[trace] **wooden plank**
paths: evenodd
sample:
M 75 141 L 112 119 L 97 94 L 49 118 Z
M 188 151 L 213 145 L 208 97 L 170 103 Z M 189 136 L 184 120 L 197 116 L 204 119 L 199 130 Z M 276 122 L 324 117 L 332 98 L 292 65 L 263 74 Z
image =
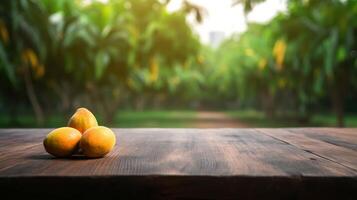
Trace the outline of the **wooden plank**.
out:
M 118 141 L 116 148 L 104 159 L 86 159 L 80 156 L 68 159 L 54 159 L 45 152 L 42 146 L 42 138 L 48 130 L 22 130 L 26 136 L 16 144 L 3 151 L 0 157 L 0 175 L 13 176 L 86 176 L 109 175 L 153 175 L 157 174 L 174 175 L 215 175 L 264 176 L 349 176 L 357 174 L 353 170 L 275 139 L 269 136 L 258 134 L 255 130 L 247 129 L 114 129 L 117 135 Z M 13 143 L 13 139 L 7 138 Z
M 4 131 L 0 129 L 0 186 L 2 199 L 13 199 L 24 195 L 39 199 L 71 199 L 75 198 L 96 199 L 251 199 L 357 199 L 357 175 L 354 163 L 348 166 L 304 148 L 298 145 L 316 146 L 316 148 L 340 148 L 336 155 L 345 159 L 345 155 L 355 151 L 345 147 L 337 146 L 309 136 L 309 132 L 304 133 L 300 129 L 295 132 L 276 129 L 136 129 L 113 129 L 117 136 L 118 143 L 115 148 L 107 157 L 99 159 L 87 159 L 81 156 L 77 156 L 67 159 L 56 159 L 46 154 L 41 143 L 43 138 L 51 129 L 20 129 Z M 295 143 L 286 142 L 297 139 Z
M 295 146 L 305 151 L 310 152 L 321 157 L 332 161 L 339 164 L 347 167 L 357 172 L 357 151 L 330 143 L 327 142 L 318 137 L 320 135 L 318 134 L 315 136 L 310 133 L 305 129 L 258 129 L 263 133 L 272 137 L 283 141 L 287 143 Z M 357 143 L 357 141 L 349 141 L 353 143 Z
M 42 146 L 42 141 L 45 136 L 51 129 L 0 129 L 0 170 L 6 169 L 16 165 L 20 165 L 28 161 L 23 157 L 26 153 L 34 151 L 41 152 L 44 150 Z M 35 150 L 33 148 L 38 148 Z
M 347 137 L 349 139 L 353 138 L 353 140 L 356 140 L 357 138 L 357 128 L 309 128 L 307 129 L 313 130 L 317 130 L 317 132 L 322 133 L 320 132 L 333 133 L 338 137 Z
M 307 129 L 298 130 L 299 133 L 303 133 L 304 134 L 315 139 L 318 139 L 332 144 L 350 149 L 357 151 L 357 132 L 355 129 L 349 128 L 305 128 Z
M 107 174 L 124 174 L 128 175 L 135 174 L 213 174 L 230 174 L 233 169 L 240 169 L 248 175 L 249 163 L 256 166 L 263 165 L 254 159 L 246 161 L 247 163 L 240 162 L 234 167 L 228 165 L 221 155 L 224 150 L 227 154 L 237 152 L 233 147 L 220 148 L 216 146 L 211 146 L 209 142 L 209 138 L 205 138 L 196 139 L 198 133 L 182 130 L 178 130 L 171 134 L 169 130 L 155 130 L 140 132 L 128 130 L 126 134 L 118 134 L 119 145 L 107 159 L 93 160 L 84 160 L 74 161 L 66 159 L 53 159 L 41 150 L 41 148 L 36 148 L 29 151 L 20 152 L 13 163 L 26 163 L 22 165 L 17 165 L 7 169 L 6 173 L 27 175 L 26 169 L 32 166 L 37 166 L 31 170 L 31 174 L 50 175 L 54 172 L 58 175 L 78 175 Z M 273 169 L 269 170 L 265 169 L 261 172 L 268 172 L 273 175 L 282 175 L 283 173 Z M 205 134 L 210 136 L 210 131 L 207 130 Z M 14 153 L 10 153 L 8 157 L 12 157 Z M 220 142 L 218 138 L 217 145 Z

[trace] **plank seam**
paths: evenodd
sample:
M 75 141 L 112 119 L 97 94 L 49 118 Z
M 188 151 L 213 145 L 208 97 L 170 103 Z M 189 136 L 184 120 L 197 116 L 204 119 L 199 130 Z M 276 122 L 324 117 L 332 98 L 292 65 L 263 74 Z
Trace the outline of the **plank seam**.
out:
M 278 138 L 266 133 L 265 132 L 258 129 L 254 129 L 257 131 L 263 134 L 279 141 L 292 146 L 298 149 L 303 151 L 314 155 L 321 158 L 329 161 L 342 166 L 351 170 L 354 172 L 357 172 L 357 170 L 353 168 L 340 163 L 334 160 L 329 158 L 316 153 L 310 150 L 305 149 L 286 141 L 282 139 Z M 288 131 L 290 132 L 289 129 Z
M 337 138 L 333 141 L 338 141 L 338 142 L 335 142 L 327 140 L 323 138 L 315 138 L 311 136 L 311 132 L 310 131 L 308 131 L 312 129 L 307 129 L 302 131 L 306 137 L 308 137 L 312 139 L 318 140 L 329 144 L 337 146 L 341 148 L 347 149 L 348 150 L 357 151 L 357 149 L 353 146 L 355 146 L 355 144 L 349 143 L 347 144 L 352 144 L 350 145 L 354 147 L 347 146 L 344 146 L 338 143 L 339 142 L 346 143 L 347 143 L 346 140 L 339 138 Z M 333 135 L 329 134 L 330 133 L 334 133 L 338 135 L 340 135 L 340 133 L 338 132 L 334 132 L 334 129 L 331 129 L 331 132 L 326 132 L 318 133 L 325 136 L 326 134 L 329 137 Z M 287 130 L 288 132 L 295 133 L 295 131 L 293 130 Z

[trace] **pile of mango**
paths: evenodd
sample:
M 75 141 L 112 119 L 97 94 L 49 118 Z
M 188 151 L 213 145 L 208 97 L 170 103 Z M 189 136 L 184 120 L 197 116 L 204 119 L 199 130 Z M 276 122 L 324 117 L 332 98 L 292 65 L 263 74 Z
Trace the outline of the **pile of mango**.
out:
M 116 141 L 116 137 L 112 130 L 106 127 L 102 126 L 98 126 L 98 123 L 95 117 L 88 109 L 84 108 L 79 108 L 70 119 L 67 127 L 58 128 L 50 132 L 46 137 L 43 142 L 46 151 L 50 154 L 56 157 L 69 157 L 75 154 L 82 154 L 90 158 L 94 158 L 103 157 L 111 151 L 115 145 Z

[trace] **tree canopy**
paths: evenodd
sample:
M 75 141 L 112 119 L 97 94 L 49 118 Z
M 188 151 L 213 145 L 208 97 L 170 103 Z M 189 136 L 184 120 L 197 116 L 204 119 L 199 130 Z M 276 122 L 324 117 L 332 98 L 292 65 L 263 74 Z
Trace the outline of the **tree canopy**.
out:
M 104 3 L 99 1 L 47 0 L 14 0 L 2 2 L 0 7 L 0 110 L 14 117 L 25 110 L 36 114 L 39 124 L 46 115 L 56 111 L 66 112 L 79 105 L 88 107 L 101 113 L 107 121 L 111 121 L 119 107 L 150 108 L 174 107 L 197 108 L 201 107 L 238 109 L 251 108 L 264 110 L 267 117 L 274 117 L 280 113 L 291 114 L 299 121 L 307 121 L 316 112 L 328 111 L 333 107 L 339 125 L 343 127 L 343 118 L 346 107 L 356 111 L 357 89 L 357 4 L 356 0 L 310 0 L 306 1 L 294 0 L 287 1 L 287 10 L 266 23 L 262 24 L 248 22 L 248 29 L 243 33 L 235 34 L 228 38 L 216 49 L 202 43 L 187 20 L 187 16 L 193 14 L 198 23 L 204 20 L 202 8 L 187 1 L 183 1 L 182 7 L 176 11 L 168 12 L 167 7 L 169 1 L 151 0 L 110 0 Z M 241 4 L 247 14 L 263 0 L 233 0 L 232 5 Z

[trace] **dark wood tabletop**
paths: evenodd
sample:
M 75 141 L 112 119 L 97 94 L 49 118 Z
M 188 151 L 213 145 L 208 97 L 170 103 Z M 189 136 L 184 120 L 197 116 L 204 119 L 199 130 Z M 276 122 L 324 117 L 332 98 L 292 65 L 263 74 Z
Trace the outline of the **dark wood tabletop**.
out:
M 97 159 L 88 159 L 80 155 L 64 159 L 55 158 L 45 152 L 42 143 L 44 137 L 52 129 L 0 129 L 0 196 L 7 198 L 25 195 L 39 199 L 105 198 L 144 199 L 306 199 L 357 199 L 357 129 L 349 128 L 292 128 L 288 129 L 113 129 L 117 136 L 117 143 L 113 151 L 103 158 Z

